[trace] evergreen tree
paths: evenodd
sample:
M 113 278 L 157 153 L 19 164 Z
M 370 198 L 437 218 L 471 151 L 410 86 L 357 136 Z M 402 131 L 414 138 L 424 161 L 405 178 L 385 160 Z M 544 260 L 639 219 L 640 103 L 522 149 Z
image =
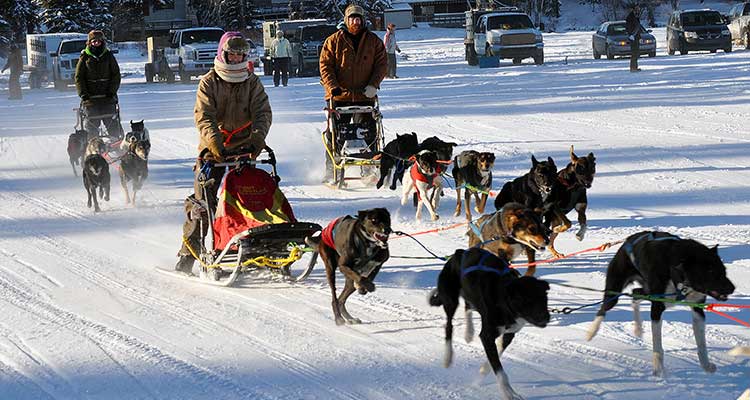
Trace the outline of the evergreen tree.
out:
M 115 0 L 112 4 L 112 29 L 115 35 L 119 35 L 118 32 L 125 32 L 130 30 L 134 26 L 141 26 L 143 23 L 143 0 Z
M 89 22 L 92 18 L 87 2 L 80 0 L 42 0 L 42 6 L 44 10 L 42 14 L 42 22 L 50 33 L 65 32 L 83 32 L 88 26 Z
M 219 2 L 219 11 L 223 29 L 235 31 L 245 28 L 245 17 L 244 13 L 245 7 L 244 0 L 223 0 Z
M 38 29 L 40 8 L 34 0 L 0 0 L 0 31 L 0 37 L 5 38 L 0 41 L 7 42 L 13 41 L 18 42 L 23 41 L 26 33 L 33 33 Z

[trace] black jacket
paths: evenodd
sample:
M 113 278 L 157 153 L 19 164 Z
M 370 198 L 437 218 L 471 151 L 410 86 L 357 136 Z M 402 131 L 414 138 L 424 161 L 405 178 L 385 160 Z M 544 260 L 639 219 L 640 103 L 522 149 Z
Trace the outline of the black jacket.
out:
M 85 106 L 97 104 L 112 104 L 117 103 L 117 99 L 116 95 L 120 85 L 121 78 L 119 66 L 114 56 L 109 50 L 105 48 L 101 55 L 97 56 L 92 53 L 88 47 L 82 51 L 76 68 L 75 77 L 76 88 Z

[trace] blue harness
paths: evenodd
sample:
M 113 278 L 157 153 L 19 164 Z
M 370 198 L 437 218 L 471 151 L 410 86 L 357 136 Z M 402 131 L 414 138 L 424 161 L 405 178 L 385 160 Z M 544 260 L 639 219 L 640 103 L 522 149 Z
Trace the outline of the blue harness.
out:
M 660 237 L 655 237 L 654 232 L 650 232 L 642 234 L 634 240 L 625 242 L 622 247 L 624 249 L 630 260 L 638 272 L 642 274 L 642 272 L 638 264 L 634 253 L 634 249 L 637 244 L 643 240 L 650 241 L 680 240 L 682 240 L 679 237 L 672 235 Z
M 477 265 L 462 268 L 461 273 L 462 278 L 468 274 L 476 271 L 480 271 L 494 273 L 500 276 L 503 276 L 513 271 L 509 268 L 507 263 L 504 263 L 503 269 L 499 269 L 496 267 L 487 266 L 484 263 L 488 256 L 493 256 L 493 254 L 486 250 L 480 249 L 482 255 Z M 464 265 L 465 260 L 468 253 L 468 251 L 464 251 L 462 256 L 462 260 L 461 265 Z
M 650 232 L 646 233 L 643 233 L 634 240 L 625 242 L 622 247 L 636 270 L 643 276 L 643 274 L 637 262 L 634 252 L 635 246 L 642 241 L 662 241 L 671 240 L 676 241 L 682 239 L 679 237 L 674 235 L 668 234 L 670 236 L 655 237 L 654 232 Z M 678 292 L 673 294 L 667 294 L 661 295 L 664 297 L 672 295 L 676 295 L 676 300 L 680 301 L 685 299 L 686 296 L 691 290 L 681 282 L 676 282 L 673 276 L 672 281 L 675 287 Z

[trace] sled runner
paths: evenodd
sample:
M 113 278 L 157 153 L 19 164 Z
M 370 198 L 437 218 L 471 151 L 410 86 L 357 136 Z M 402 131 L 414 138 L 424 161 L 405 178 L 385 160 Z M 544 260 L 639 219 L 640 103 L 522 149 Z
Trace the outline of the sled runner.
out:
M 217 195 L 216 211 L 212 214 L 205 200 L 189 199 L 193 204 L 192 218 L 199 219 L 203 232 L 208 228 L 202 225 L 207 221 L 209 229 L 202 242 L 200 249 L 190 249 L 200 264 L 200 280 L 222 286 L 232 286 L 242 274 L 263 269 L 278 273 L 287 281 L 300 282 L 309 276 L 319 255 L 305 244 L 305 238 L 322 229 L 319 224 L 297 221 L 287 200 L 278 187 L 279 178 L 277 174 L 275 157 L 272 150 L 266 147 L 263 159 L 253 160 L 247 155 L 229 158 L 233 161 L 218 163 L 204 163 L 198 180 L 203 190 L 203 199 L 207 198 L 205 177 L 209 176 L 205 168 L 221 168 L 225 170 Z M 270 167 L 270 173 L 259 166 Z
M 371 104 L 339 105 L 330 100 L 326 109 L 327 117 L 327 127 L 323 138 L 327 155 L 326 162 L 327 174 L 332 177 L 330 184 L 335 188 L 344 188 L 347 180 L 361 180 L 367 185 L 374 185 L 379 177 L 379 157 L 384 145 L 384 137 L 382 123 L 382 116 L 379 110 L 379 104 L 376 99 Z M 347 176 L 347 170 L 354 166 L 359 169 L 359 174 Z

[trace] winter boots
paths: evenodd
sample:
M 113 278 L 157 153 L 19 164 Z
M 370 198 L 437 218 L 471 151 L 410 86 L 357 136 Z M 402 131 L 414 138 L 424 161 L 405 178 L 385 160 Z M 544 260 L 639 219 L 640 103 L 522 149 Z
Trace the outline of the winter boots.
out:
M 194 256 L 188 255 L 180 255 L 177 263 L 175 266 L 175 271 L 184 273 L 192 276 L 192 270 L 195 260 Z

